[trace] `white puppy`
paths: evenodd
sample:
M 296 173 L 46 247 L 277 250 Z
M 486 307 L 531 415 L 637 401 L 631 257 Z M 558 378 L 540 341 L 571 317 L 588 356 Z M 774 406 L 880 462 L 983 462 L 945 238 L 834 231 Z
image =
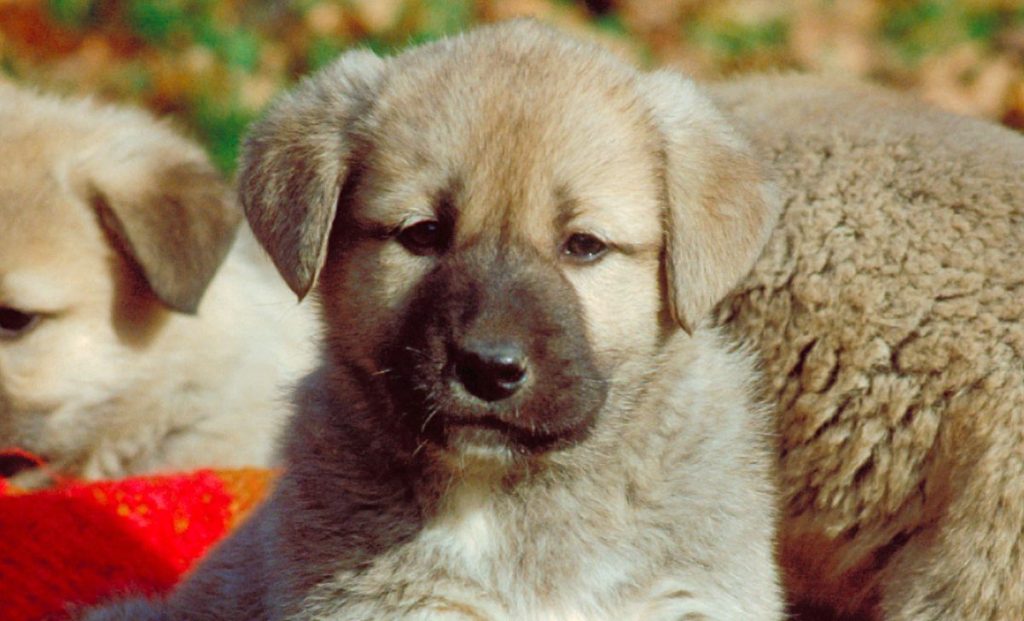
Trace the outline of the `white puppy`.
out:
M 206 466 L 266 465 L 272 463 L 274 439 L 287 405 L 280 395 L 313 362 L 311 317 L 281 284 L 247 231 L 232 246 L 241 216 L 223 180 L 199 148 L 142 112 L 44 96 L 0 83 L 0 310 L 0 449 L 13 445 L 41 455 L 59 472 L 93 478 Z

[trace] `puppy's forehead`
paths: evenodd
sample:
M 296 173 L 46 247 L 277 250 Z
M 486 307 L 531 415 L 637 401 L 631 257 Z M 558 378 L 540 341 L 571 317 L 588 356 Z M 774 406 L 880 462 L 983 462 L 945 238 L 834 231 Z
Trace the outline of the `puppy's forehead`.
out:
M 636 89 L 634 71 L 603 52 L 561 41 L 492 41 L 467 38 L 396 58 L 365 129 L 372 145 L 368 158 L 368 182 L 378 184 L 376 190 L 392 199 L 379 202 L 377 210 L 431 209 L 440 197 L 453 199 L 459 206 L 460 230 L 470 236 L 474 230 L 493 230 L 498 222 L 508 221 L 508 210 L 515 210 L 516 221 L 536 230 L 526 232 L 535 237 L 550 231 L 552 216 L 585 213 L 628 223 L 649 212 L 654 223 L 658 206 L 658 143 Z M 619 207 L 625 200 L 633 204 L 629 218 Z
M 74 281 L 70 274 L 74 270 L 103 270 L 106 266 L 109 248 L 92 212 L 67 186 L 65 170 L 68 166 L 68 148 L 58 147 L 71 139 L 62 131 L 52 131 L 56 124 L 47 125 L 51 131 L 35 131 L 35 126 L 27 127 L 22 115 L 13 115 L 0 108 L 0 161 L 5 162 L 0 168 L 0 226 L 0 304 L 21 304 L 38 309 L 48 308 L 55 297 L 48 292 L 53 288 L 32 284 L 46 281 L 48 273 L 58 280 Z

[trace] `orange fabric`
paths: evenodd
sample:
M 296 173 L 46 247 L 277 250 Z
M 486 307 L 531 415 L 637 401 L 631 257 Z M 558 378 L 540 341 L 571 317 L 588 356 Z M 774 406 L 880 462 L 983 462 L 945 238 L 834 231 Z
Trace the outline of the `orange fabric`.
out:
M 124 592 L 154 594 L 167 591 L 212 546 L 243 519 L 266 495 L 274 474 L 266 470 L 248 469 L 228 471 L 202 470 L 183 474 L 86 483 L 66 483 L 55 489 L 35 492 L 20 491 L 0 478 L 0 535 L 4 538 L 0 553 L 0 618 L 4 621 L 34 621 L 56 618 L 70 606 L 90 605 Z

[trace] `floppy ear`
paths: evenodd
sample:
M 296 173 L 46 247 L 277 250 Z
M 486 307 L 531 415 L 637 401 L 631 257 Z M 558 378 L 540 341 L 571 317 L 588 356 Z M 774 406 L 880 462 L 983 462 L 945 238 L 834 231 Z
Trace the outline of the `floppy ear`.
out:
M 194 314 L 204 293 L 231 247 L 242 215 L 225 181 L 199 148 L 145 117 L 144 124 L 136 123 L 129 114 L 124 114 L 124 123 L 108 141 L 101 142 L 77 164 L 78 186 L 92 205 L 116 244 L 138 265 L 150 288 L 167 306 L 180 312 Z
M 329 235 L 341 190 L 350 169 L 352 154 L 351 125 L 369 107 L 374 88 L 384 68 L 384 61 L 368 51 L 355 51 L 344 54 L 329 67 L 304 81 L 292 92 L 282 96 L 250 131 L 244 147 L 239 180 L 241 200 L 251 228 L 289 286 L 302 299 L 314 285 L 325 260 Z
M 735 132 L 692 82 L 674 73 L 663 71 L 640 76 L 640 90 L 651 110 L 655 126 L 662 137 L 666 207 L 665 220 L 665 264 L 671 313 L 676 322 L 689 333 L 720 299 L 750 270 L 765 244 L 778 216 L 779 204 L 748 144 Z

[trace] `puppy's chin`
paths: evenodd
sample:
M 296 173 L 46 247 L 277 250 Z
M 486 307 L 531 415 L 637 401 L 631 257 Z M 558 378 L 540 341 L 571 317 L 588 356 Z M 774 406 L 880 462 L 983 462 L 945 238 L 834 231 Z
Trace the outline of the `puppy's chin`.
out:
M 540 450 L 535 446 L 528 446 L 502 430 L 471 425 L 451 425 L 446 428 L 441 443 L 427 440 L 432 447 L 431 453 L 439 464 L 462 479 L 486 480 L 503 477 L 513 472 L 531 470 L 546 463 L 546 458 L 554 452 L 576 444 L 568 441 L 548 445 L 548 450 Z
M 469 416 L 460 416 L 450 411 L 436 414 L 423 429 L 422 438 L 433 445 L 448 459 L 454 459 L 461 465 L 466 463 L 485 462 L 493 466 L 501 465 L 509 466 L 574 446 L 589 435 L 591 426 L 589 422 L 575 427 L 562 428 L 553 433 L 527 429 L 507 421 L 505 416 L 481 414 L 478 410 Z
M 475 426 L 460 425 L 446 428 L 443 447 L 441 453 L 449 464 L 460 469 L 475 469 L 486 470 L 509 467 L 513 465 L 523 458 L 524 453 L 506 434 L 499 430 Z

